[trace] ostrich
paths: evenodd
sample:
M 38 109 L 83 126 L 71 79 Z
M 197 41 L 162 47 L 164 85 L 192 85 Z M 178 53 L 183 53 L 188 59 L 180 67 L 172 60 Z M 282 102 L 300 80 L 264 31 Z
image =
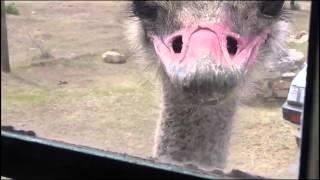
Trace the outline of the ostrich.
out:
M 130 12 L 129 22 L 125 25 L 126 35 L 135 53 L 139 53 L 145 61 L 154 64 L 158 68 L 161 79 L 163 95 L 162 100 L 162 110 L 157 128 L 155 140 L 154 157 L 161 162 L 167 162 L 185 166 L 194 166 L 206 170 L 225 167 L 228 153 L 228 147 L 235 111 L 237 106 L 242 98 L 247 96 L 251 82 L 262 73 L 266 61 L 276 59 L 285 48 L 285 40 L 289 23 L 286 11 L 282 9 L 284 1 L 187 1 L 134 1 L 129 4 Z

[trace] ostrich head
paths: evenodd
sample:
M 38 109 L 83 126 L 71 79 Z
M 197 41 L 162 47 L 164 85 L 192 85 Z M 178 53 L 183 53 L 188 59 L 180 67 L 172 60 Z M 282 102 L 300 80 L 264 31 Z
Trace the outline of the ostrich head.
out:
M 130 7 L 134 21 L 131 21 L 128 29 L 128 33 L 133 44 L 139 44 L 146 55 L 145 59 L 150 62 L 158 64 L 160 68 L 163 79 L 176 89 L 193 99 L 192 103 L 203 102 L 207 103 L 221 101 L 230 96 L 234 95 L 247 77 L 253 74 L 255 67 L 262 63 L 266 59 L 271 59 L 270 54 L 277 54 L 282 49 L 284 37 L 284 29 L 288 29 L 284 20 L 285 14 L 282 8 L 285 1 L 193 1 L 133 1 Z

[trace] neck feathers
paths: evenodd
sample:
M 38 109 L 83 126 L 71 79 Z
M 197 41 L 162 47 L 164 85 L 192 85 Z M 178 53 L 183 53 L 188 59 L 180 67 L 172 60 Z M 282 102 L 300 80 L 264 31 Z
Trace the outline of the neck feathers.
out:
M 216 105 L 201 105 L 193 104 L 191 100 L 185 96 L 183 92 L 175 90 L 172 86 L 165 86 L 169 84 L 164 83 L 165 87 L 164 89 L 163 106 L 161 116 L 158 127 L 158 134 L 156 138 L 155 156 L 161 161 L 172 162 L 176 164 L 185 165 L 192 164 L 205 169 L 209 169 L 215 167 L 224 168 L 228 151 L 228 147 L 233 120 L 233 116 L 235 112 L 236 103 L 236 99 L 228 99 Z

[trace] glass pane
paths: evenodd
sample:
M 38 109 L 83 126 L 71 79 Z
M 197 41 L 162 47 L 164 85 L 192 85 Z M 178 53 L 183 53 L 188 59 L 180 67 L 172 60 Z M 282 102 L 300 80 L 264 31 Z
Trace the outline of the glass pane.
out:
M 92 147 L 191 168 L 199 168 L 204 172 L 212 172 L 213 168 L 236 169 L 252 174 L 269 177 L 282 178 L 296 178 L 299 153 L 299 127 L 304 98 L 306 57 L 307 57 L 310 5 L 310 1 L 286 1 L 283 8 L 280 1 L 260 2 L 249 1 L 201 2 L 153 2 L 97 1 L 6 1 L 6 16 L 9 51 L 10 73 L 1 72 L 2 104 L 1 112 L 2 128 L 32 131 L 39 137 Z M 292 17 L 292 30 L 286 26 L 289 22 L 288 17 Z M 280 43 L 288 43 L 288 48 Z M 284 35 L 289 30 L 288 38 Z

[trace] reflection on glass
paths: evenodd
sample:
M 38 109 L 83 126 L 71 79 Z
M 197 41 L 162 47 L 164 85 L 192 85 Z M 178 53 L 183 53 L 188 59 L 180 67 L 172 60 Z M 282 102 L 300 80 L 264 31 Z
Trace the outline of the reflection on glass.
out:
M 2 97 L 1 119 L 4 126 L 11 126 L 16 130 L 34 131 L 36 136 L 123 153 L 149 159 L 157 155 L 157 160 L 189 167 L 198 165 L 204 170 L 214 167 L 230 169 L 238 169 L 258 175 L 285 178 L 296 177 L 295 171 L 290 168 L 296 159 L 299 148 L 296 141 L 300 118 L 297 114 L 302 109 L 305 83 L 299 76 L 305 76 L 304 65 L 307 50 L 309 11 L 310 2 L 297 2 L 293 11 L 292 30 L 285 40 L 288 44 L 279 57 L 266 59 L 263 65 L 266 72 L 255 72 L 239 68 L 248 62 L 261 59 L 261 49 L 267 48 L 264 43 L 272 43 L 266 29 L 271 26 L 270 18 L 278 17 L 280 11 L 270 10 L 269 6 L 279 7 L 277 4 L 259 6 L 251 2 L 246 4 L 206 2 L 210 4 L 187 2 L 181 5 L 151 4 L 136 4 L 134 15 L 148 31 L 145 35 L 150 37 L 132 44 L 133 34 L 142 29 L 135 29 L 134 23 L 128 24 L 128 8 L 131 2 L 72 2 L 50 1 L 34 2 L 19 1 L 6 3 L 7 27 L 11 72 L 1 74 Z M 248 84 L 235 96 L 245 100 L 238 103 L 230 97 L 243 79 L 248 79 L 248 75 L 258 78 Z M 150 46 L 144 50 L 146 56 L 139 56 L 140 51 L 130 48 L 130 45 L 144 45 L 145 41 Z M 233 26 L 217 19 L 223 14 L 232 17 Z M 290 3 L 286 2 L 282 16 L 290 9 Z M 218 117 L 216 123 L 202 123 Z M 230 67 L 238 67 L 237 72 L 229 71 Z M 201 21 L 200 26 L 196 26 L 193 22 Z M 211 10 L 222 7 L 224 11 Z M 254 14 L 254 9 L 263 14 Z M 278 54 L 281 49 L 273 48 Z M 223 66 L 216 66 L 215 60 Z M 175 143 L 172 137 L 179 137 Z M 147 6 L 149 10 L 140 10 Z

